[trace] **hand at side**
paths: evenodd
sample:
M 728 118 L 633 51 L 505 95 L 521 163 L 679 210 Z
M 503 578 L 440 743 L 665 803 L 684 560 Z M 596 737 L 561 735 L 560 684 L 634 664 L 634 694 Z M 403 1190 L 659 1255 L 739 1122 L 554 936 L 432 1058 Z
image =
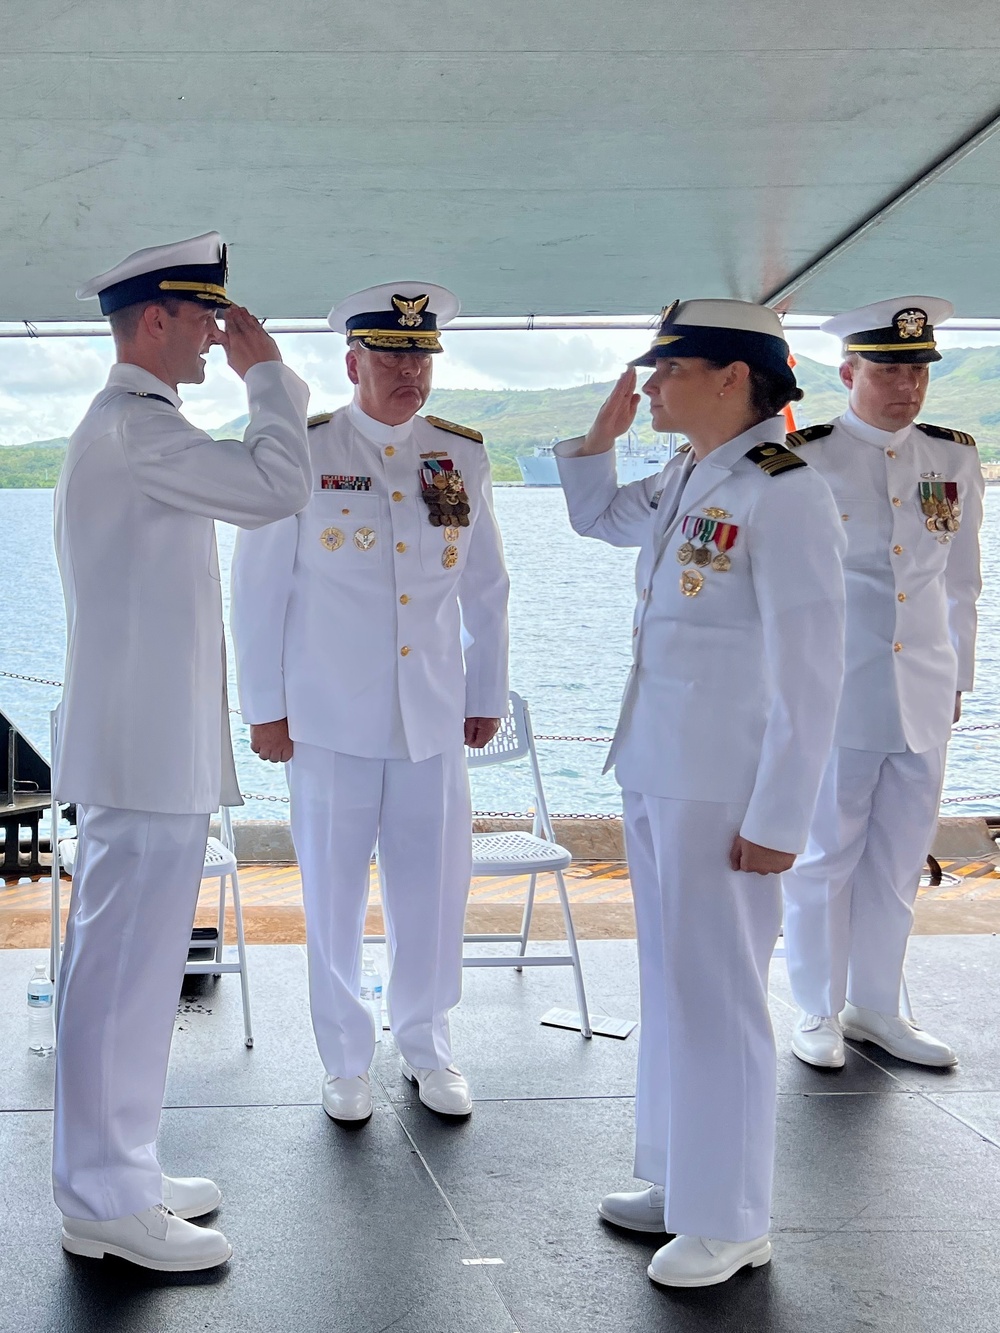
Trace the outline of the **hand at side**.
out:
M 251 749 L 262 759 L 270 762 L 281 763 L 287 762 L 293 755 L 293 743 L 289 735 L 287 718 L 250 726 Z

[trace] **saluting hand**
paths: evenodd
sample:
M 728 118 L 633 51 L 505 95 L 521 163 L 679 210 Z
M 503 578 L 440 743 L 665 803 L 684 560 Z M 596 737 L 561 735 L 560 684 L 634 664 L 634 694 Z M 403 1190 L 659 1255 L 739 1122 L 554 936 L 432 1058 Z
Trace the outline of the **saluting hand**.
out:
M 293 755 L 293 743 L 289 735 L 287 717 L 270 723 L 250 725 L 250 738 L 251 749 L 262 759 L 270 762 L 281 763 L 287 762 Z
M 787 853 L 759 845 L 748 840 L 737 834 L 733 842 L 730 853 L 730 865 L 733 870 L 764 875 L 781 873 L 791 868 L 796 858 L 794 854 Z
M 630 366 L 620 377 L 599 411 L 577 456 L 604 453 L 611 449 L 617 439 L 628 431 L 634 421 L 640 398 L 636 390 L 636 369 Z
M 495 736 L 500 726 L 500 718 L 469 717 L 465 719 L 464 728 L 464 740 L 467 747 L 476 749 L 485 747 Z
M 232 305 L 223 311 L 224 329 L 219 335 L 219 342 L 223 347 L 230 366 L 243 379 L 251 366 L 266 361 L 282 361 L 281 354 L 274 340 L 264 329 L 260 322 L 243 307 Z

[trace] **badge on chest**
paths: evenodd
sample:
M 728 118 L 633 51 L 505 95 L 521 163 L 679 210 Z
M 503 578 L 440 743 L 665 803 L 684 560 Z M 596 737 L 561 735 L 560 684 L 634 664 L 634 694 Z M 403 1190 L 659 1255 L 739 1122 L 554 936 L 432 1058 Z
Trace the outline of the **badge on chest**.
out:
M 920 480 L 918 491 L 920 507 L 925 517 L 925 525 L 928 531 L 936 535 L 938 542 L 948 543 L 960 528 L 961 506 L 957 482 L 942 480 Z
M 698 596 L 704 585 L 704 576 L 700 571 L 709 568 L 718 573 L 730 572 L 732 563 L 730 553 L 736 543 L 739 530 L 737 525 L 724 521 L 729 515 L 723 511 L 713 509 L 700 515 L 688 515 L 683 520 L 682 533 L 686 539 L 676 552 L 676 559 L 683 565 L 693 565 L 698 568 L 685 570 L 680 579 L 681 591 L 687 596 Z
M 343 474 L 321 474 L 321 486 L 323 490 L 366 492 L 371 491 L 371 478 L 367 476 Z

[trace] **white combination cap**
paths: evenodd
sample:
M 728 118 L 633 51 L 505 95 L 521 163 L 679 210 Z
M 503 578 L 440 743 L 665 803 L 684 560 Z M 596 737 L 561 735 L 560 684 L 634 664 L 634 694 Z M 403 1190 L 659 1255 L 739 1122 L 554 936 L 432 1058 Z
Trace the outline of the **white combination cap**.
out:
M 108 314 L 132 304 L 169 296 L 224 308 L 232 303 L 225 291 L 227 271 L 226 248 L 217 232 L 212 231 L 186 240 L 136 251 L 116 266 L 92 279 L 79 288 L 75 296 L 81 300 L 99 297 L 102 314 Z
M 332 330 L 345 335 L 349 341 L 359 341 L 371 350 L 405 352 L 439 352 L 443 350 L 438 337 L 438 330 L 456 317 L 460 309 L 458 298 L 444 287 L 420 282 L 400 281 L 367 288 L 346 298 L 333 307 L 327 320 Z

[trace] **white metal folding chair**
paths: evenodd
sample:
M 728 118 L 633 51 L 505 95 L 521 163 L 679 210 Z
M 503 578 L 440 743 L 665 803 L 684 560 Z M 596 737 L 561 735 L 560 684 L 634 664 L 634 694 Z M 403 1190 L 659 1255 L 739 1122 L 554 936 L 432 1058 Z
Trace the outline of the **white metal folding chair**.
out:
M 492 933 L 464 935 L 467 943 L 516 943 L 519 947 L 516 956 L 465 956 L 465 966 L 513 966 L 520 972 L 524 966 L 569 966 L 573 969 L 582 1035 L 590 1039 L 592 1033 L 581 963 L 563 872 L 572 863 L 572 853 L 556 842 L 546 802 L 527 702 L 513 690 L 509 697 L 508 711 L 491 743 L 481 749 L 465 751 L 470 769 L 528 759 L 534 787 L 534 810 L 532 831 L 508 831 L 473 835 L 473 877 L 507 878 L 522 875 L 529 878 L 520 931 L 515 934 Z M 568 951 L 564 954 L 527 955 L 527 948 L 539 874 L 553 874 L 562 912 Z
M 222 806 L 220 824 L 221 839 L 208 837 L 202 881 L 217 879 L 219 883 L 218 917 L 214 941 L 194 935 L 190 944 L 193 951 L 211 949 L 213 956 L 211 960 L 187 962 L 184 975 L 210 975 L 217 977 L 227 973 L 239 973 L 240 977 L 246 1048 L 253 1048 L 253 1041 L 244 930 L 235 845 L 230 808 Z M 224 961 L 227 892 L 231 889 L 235 921 L 237 961 Z
M 221 840 L 210 836 L 207 841 L 202 881 L 217 879 L 219 883 L 219 900 L 217 925 L 209 930 L 207 938 L 196 931 L 190 942 L 190 951 L 211 951 L 211 959 L 187 961 L 184 975 L 210 975 L 217 977 L 229 973 L 240 973 L 245 1045 L 252 1049 L 254 1042 L 252 1031 L 244 930 L 235 845 L 230 809 L 222 807 L 220 823 Z M 53 837 L 52 940 L 49 971 L 55 982 L 59 965 L 60 930 L 58 875 L 61 865 L 72 875 L 75 867 L 77 845 L 75 837 L 59 840 Z M 235 919 L 237 960 L 225 961 L 225 913 L 230 886 Z M 58 828 L 58 808 L 53 800 L 53 831 Z

